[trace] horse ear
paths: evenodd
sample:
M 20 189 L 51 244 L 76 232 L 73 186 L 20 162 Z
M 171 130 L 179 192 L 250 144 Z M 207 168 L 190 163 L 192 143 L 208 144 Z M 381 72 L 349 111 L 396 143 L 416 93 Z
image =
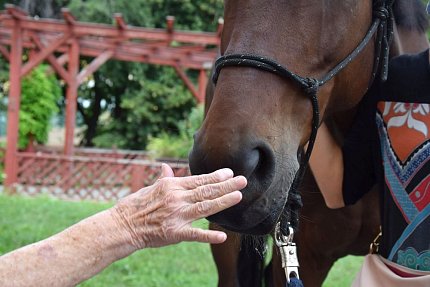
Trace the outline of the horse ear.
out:
M 161 167 L 161 174 L 159 178 L 162 179 L 160 178 L 170 177 L 174 177 L 174 173 L 170 166 L 167 164 L 163 163 Z

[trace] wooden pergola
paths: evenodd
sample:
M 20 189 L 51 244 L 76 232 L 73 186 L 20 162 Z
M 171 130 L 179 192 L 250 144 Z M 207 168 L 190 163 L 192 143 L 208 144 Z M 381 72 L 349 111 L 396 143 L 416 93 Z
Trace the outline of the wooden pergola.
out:
M 67 9 L 63 9 L 63 20 L 43 19 L 38 19 L 30 17 L 23 11 L 12 5 L 7 5 L 6 10 L 0 12 L 0 53 L 10 62 L 10 86 L 8 102 L 7 123 L 7 142 L 5 160 L 6 186 L 10 186 L 17 181 L 17 148 L 21 85 L 21 79 L 42 62 L 47 62 L 67 86 L 66 97 L 66 110 L 64 155 L 69 156 L 73 155 L 73 138 L 75 126 L 78 87 L 103 64 L 110 59 L 170 66 L 174 68 L 187 87 L 199 102 L 203 102 L 207 80 L 207 70 L 211 68 L 219 47 L 222 24 L 220 22 L 216 33 L 181 31 L 174 30 L 174 17 L 167 17 L 167 29 L 153 29 L 128 26 L 120 14 L 114 14 L 116 26 L 79 22 Z M 199 70 L 198 86 L 194 85 L 186 73 L 186 69 Z M 87 56 L 95 58 L 80 71 L 79 60 L 80 56 Z M 29 58 L 24 64 L 23 60 L 24 50 L 28 50 Z

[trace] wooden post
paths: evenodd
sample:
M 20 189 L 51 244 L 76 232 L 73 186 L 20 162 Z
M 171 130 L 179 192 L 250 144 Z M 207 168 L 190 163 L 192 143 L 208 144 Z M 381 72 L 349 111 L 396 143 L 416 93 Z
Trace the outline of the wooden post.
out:
M 142 180 L 141 180 L 143 176 L 143 171 L 141 166 L 137 164 L 132 164 L 131 181 L 131 193 L 133 193 L 137 191 L 143 187 Z
M 174 68 L 177 73 L 186 86 L 196 99 L 199 101 L 198 97 L 199 97 L 198 91 L 183 69 L 177 65 L 174 66 Z
M 207 82 L 208 82 L 206 70 L 202 69 L 201 69 L 199 74 L 198 87 L 198 102 L 200 103 L 204 103 L 205 99 L 206 90 Z
M 17 145 L 18 139 L 19 117 L 20 99 L 21 91 L 21 84 L 20 79 L 22 63 L 22 54 L 23 50 L 21 25 L 19 20 L 15 18 L 15 24 L 13 28 L 12 33 L 10 56 L 10 88 L 8 100 L 7 125 L 7 142 L 5 160 L 5 174 L 6 172 L 5 186 L 10 187 L 17 182 L 18 163 L 17 162 Z
M 68 62 L 69 81 L 66 93 L 66 110 L 65 133 L 65 141 L 64 154 L 69 156 L 73 155 L 74 143 L 73 144 L 76 117 L 77 103 L 78 79 L 77 79 L 79 68 L 79 45 L 76 39 L 73 39 L 71 44 L 69 48 L 69 64 Z

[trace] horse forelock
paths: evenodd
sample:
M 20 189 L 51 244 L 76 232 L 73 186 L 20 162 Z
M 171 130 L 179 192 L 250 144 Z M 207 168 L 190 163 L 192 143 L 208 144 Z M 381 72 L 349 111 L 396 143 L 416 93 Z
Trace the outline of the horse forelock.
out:
M 395 0 L 393 7 L 395 19 L 396 24 L 400 27 L 402 27 L 408 30 L 414 30 L 420 33 L 426 32 L 429 27 L 428 17 L 426 13 L 424 5 L 421 0 Z

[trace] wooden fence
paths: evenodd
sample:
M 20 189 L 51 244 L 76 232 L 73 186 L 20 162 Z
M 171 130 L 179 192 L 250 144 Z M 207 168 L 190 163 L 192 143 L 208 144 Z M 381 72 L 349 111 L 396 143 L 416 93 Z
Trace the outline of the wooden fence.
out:
M 147 154 L 137 152 L 125 151 L 86 149 L 77 149 L 75 156 L 65 156 L 51 149 L 49 153 L 40 151 L 35 153 L 18 152 L 17 156 L 18 160 L 18 181 L 13 187 L 12 192 L 31 195 L 40 194 L 47 194 L 62 198 L 73 199 L 85 199 L 105 201 L 117 200 L 127 195 L 153 183 L 160 174 L 161 162 L 148 160 Z M 184 176 L 189 174 L 188 165 L 184 161 L 172 160 L 166 160 L 172 167 L 176 176 Z

